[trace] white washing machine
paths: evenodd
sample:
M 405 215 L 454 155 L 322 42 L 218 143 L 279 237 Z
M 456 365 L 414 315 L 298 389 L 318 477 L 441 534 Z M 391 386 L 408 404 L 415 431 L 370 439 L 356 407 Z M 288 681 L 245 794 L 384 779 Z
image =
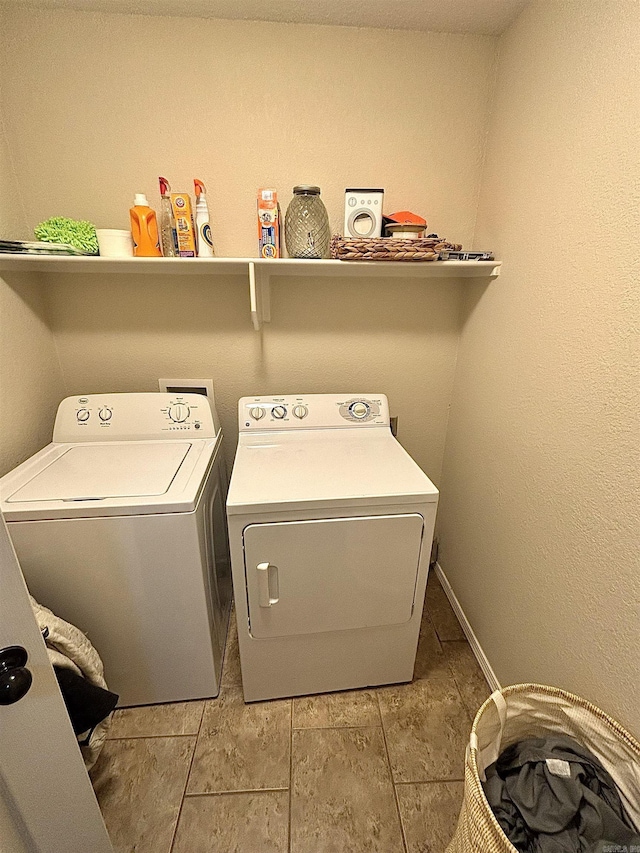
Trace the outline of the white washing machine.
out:
M 29 589 L 36 599 L 84 631 L 102 656 L 108 686 L 120 695 L 120 706 L 167 702 L 217 696 L 230 604 L 231 585 L 225 512 L 226 476 L 221 450 L 222 435 L 214 408 L 204 396 L 194 394 L 130 393 L 69 397 L 59 405 L 52 443 L 0 480 L 0 504 Z
M 239 403 L 239 443 L 230 484 L 227 507 L 244 695 L 246 701 L 309 694 L 412 680 L 439 491 L 391 434 L 387 398 L 383 395 L 359 395 L 294 395 L 282 397 L 243 397 Z

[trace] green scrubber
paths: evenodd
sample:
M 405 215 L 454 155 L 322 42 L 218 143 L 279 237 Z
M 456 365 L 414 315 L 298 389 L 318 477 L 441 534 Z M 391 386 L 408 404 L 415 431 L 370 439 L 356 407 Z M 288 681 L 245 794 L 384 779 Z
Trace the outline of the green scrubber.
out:
M 78 221 L 63 217 L 52 217 L 36 226 L 34 232 L 37 239 L 44 242 L 63 244 L 68 244 L 84 252 L 97 255 L 99 251 L 95 227 L 89 221 Z

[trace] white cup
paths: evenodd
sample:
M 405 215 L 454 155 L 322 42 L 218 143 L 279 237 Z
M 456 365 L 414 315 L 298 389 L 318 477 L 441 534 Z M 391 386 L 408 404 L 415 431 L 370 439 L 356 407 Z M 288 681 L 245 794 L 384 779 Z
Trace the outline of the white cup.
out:
M 133 257 L 133 242 L 131 232 L 127 230 L 113 229 L 96 229 L 96 233 L 99 247 L 100 256 L 107 257 Z

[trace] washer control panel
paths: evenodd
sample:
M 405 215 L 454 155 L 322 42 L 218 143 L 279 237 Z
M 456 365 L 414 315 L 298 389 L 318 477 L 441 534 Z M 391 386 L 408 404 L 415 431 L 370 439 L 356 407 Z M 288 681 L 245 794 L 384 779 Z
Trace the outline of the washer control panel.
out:
M 290 395 L 279 397 L 243 397 L 239 403 L 239 425 L 240 431 L 323 428 L 384 426 L 390 427 L 387 397 L 379 394 L 345 395 Z
M 112 440 L 176 439 L 185 437 L 202 438 L 216 437 L 219 429 L 208 399 L 202 395 L 194 394 L 177 395 L 160 393 L 126 393 L 69 397 L 61 402 L 56 418 L 53 440 L 57 442 L 101 441 Z

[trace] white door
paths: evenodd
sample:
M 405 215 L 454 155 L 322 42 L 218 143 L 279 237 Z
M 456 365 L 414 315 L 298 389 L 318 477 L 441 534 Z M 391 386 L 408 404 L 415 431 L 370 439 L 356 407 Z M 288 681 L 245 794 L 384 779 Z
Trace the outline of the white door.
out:
M 97 802 L 28 598 L 26 587 L 2 516 L 0 517 L 0 701 L 11 704 L 0 704 L 0 851 L 6 853 L 113 853 Z M 24 651 L 28 656 L 25 668 L 16 668 Z M 29 673 L 33 679 L 29 688 Z
M 345 518 L 249 525 L 244 531 L 245 566 L 248 595 L 250 631 L 255 638 L 274 637 L 397 624 L 401 624 L 411 619 L 425 519 L 419 514 L 399 515 Z

